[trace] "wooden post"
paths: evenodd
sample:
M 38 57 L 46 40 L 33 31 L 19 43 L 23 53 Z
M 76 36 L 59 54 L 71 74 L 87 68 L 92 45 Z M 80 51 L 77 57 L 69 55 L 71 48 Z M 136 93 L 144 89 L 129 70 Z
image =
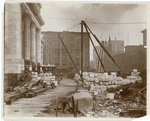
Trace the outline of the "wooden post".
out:
M 98 59 L 97 71 L 98 73 L 99 71 L 99 66 L 100 68 L 99 64 L 99 60 Z M 101 56 L 101 47 L 99 45 L 99 56 Z
M 103 68 L 104 72 L 106 72 L 106 71 L 100 57 L 94 44 L 94 42 L 93 42 L 89 32 L 88 33 L 88 28 L 84 22 L 84 24 L 85 28 L 88 34 L 90 40 L 96 53 L 101 64 Z
M 72 98 L 73 110 L 74 117 L 77 117 L 75 104 L 73 95 Z
M 77 99 L 76 110 L 76 116 L 77 118 L 78 108 L 78 101 Z
M 58 96 L 56 96 L 56 116 L 57 118 L 58 106 Z
M 93 99 L 93 112 L 95 109 L 94 104 L 95 104 Z M 94 96 L 95 98 L 95 95 Z
M 81 76 L 82 86 L 83 84 L 83 21 L 81 21 Z

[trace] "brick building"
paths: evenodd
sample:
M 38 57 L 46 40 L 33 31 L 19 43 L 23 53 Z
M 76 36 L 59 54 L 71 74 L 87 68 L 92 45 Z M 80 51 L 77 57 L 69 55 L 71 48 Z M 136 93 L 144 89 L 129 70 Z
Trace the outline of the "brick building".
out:
M 41 63 L 41 26 L 45 24 L 40 14 L 41 4 L 39 3 L 5 3 L 4 18 L 5 23 L 4 24 L 4 48 L 5 54 L 4 52 L 5 59 L 4 63 L 5 63 L 4 71 L 5 77 L 4 76 L 5 85 L 15 85 L 15 83 L 19 77 L 22 72 L 23 74 L 23 72 L 25 68 L 25 61 L 30 61 L 36 63 Z
M 69 52 L 77 67 L 80 71 L 81 53 L 81 33 L 79 32 L 69 32 L 67 31 L 61 32 L 43 31 L 42 34 L 44 38 L 44 49 L 43 62 L 46 66 L 47 64 L 56 65 L 58 70 L 62 70 L 66 71 L 70 70 L 75 69 L 72 62 L 67 53 L 61 41 L 58 36 L 58 33 L 60 33 L 60 35 Z M 89 68 L 90 63 L 89 52 L 89 38 L 87 33 L 83 33 L 83 61 L 84 71 L 87 71 Z
M 119 54 L 124 53 L 124 41 L 122 40 L 116 40 L 116 38 L 115 36 L 115 40 L 111 40 L 112 50 L 112 52 L 116 53 L 114 54 Z

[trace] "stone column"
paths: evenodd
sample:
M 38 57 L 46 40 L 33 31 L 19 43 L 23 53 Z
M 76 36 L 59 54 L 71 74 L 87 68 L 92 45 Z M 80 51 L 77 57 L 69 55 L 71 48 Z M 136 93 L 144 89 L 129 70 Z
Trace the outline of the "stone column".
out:
M 36 61 L 36 45 L 35 36 L 36 28 L 35 30 L 36 27 L 34 23 L 32 21 L 31 26 L 31 30 L 30 35 L 31 33 L 30 40 L 30 57 L 31 61 L 37 62 Z
M 30 60 L 30 19 L 28 15 L 25 15 L 25 27 L 24 25 L 25 29 L 24 36 L 25 44 L 24 42 L 25 46 L 25 50 L 24 48 L 25 53 L 24 51 L 25 55 L 25 60 Z
M 41 30 L 39 29 L 37 29 L 36 36 L 36 61 L 39 63 L 41 63 Z

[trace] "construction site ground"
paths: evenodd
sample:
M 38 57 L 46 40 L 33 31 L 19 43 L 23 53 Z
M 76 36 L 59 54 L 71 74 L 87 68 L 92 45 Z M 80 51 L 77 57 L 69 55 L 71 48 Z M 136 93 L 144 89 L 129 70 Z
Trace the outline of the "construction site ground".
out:
M 61 107 L 62 102 L 67 101 L 68 101 L 68 97 L 69 97 L 75 92 L 77 84 L 73 79 L 71 79 L 64 77 L 60 82 L 58 86 L 54 89 L 50 89 L 45 92 L 42 93 L 37 95 L 37 96 L 30 98 L 21 98 L 14 101 L 13 101 L 11 105 L 7 105 L 4 103 L 3 111 L 4 113 L 4 117 L 10 117 L 8 118 L 15 117 L 56 117 L 56 101 L 58 105 L 57 117 L 74 117 L 73 113 L 72 113 L 66 109 L 65 111 L 62 111 Z M 102 93 L 102 97 L 96 96 L 96 101 L 94 101 L 94 115 L 91 117 L 100 118 L 106 118 L 104 117 L 111 118 L 120 118 L 119 112 L 120 113 L 122 110 L 123 112 L 127 109 L 125 108 L 131 108 L 133 111 L 133 108 L 139 109 L 135 112 L 140 111 L 139 108 L 140 108 L 142 112 L 141 106 L 143 108 L 145 104 L 145 103 L 140 104 L 139 101 L 133 101 L 130 99 L 123 98 L 121 99 L 117 99 L 111 100 L 103 98 Z M 81 86 L 82 84 L 81 82 L 79 85 L 79 90 L 83 88 Z M 83 116 L 80 112 L 77 116 L 77 117 L 81 117 Z M 122 116 L 128 118 L 132 118 L 132 116 Z M 126 115 L 126 111 L 125 114 L 123 115 Z M 103 92 L 106 93 L 108 92 Z M 55 100 L 58 99 L 57 101 Z
M 7 105 L 4 103 L 3 111 L 4 113 L 4 117 L 10 117 L 8 118 L 15 117 L 23 117 L 21 116 L 28 117 L 39 117 L 37 116 L 44 117 L 42 116 L 51 117 L 56 117 L 56 111 L 53 113 L 43 113 L 50 104 L 51 101 L 56 99 L 57 95 L 58 97 L 62 97 L 64 96 L 69 92 L 75 91 L 76 87 L 76 84 L 73 79 L 63 78 L 60 82 L 60 84 L 54 89 L 50 89 L 45 92 L 38 95 L 32 98 L 22 98 L 18 99 L 10 104 L 12 105 Z M 73 117 L 73 114 L 66 114 L 60 111 L 58 113 L 58 117 Z

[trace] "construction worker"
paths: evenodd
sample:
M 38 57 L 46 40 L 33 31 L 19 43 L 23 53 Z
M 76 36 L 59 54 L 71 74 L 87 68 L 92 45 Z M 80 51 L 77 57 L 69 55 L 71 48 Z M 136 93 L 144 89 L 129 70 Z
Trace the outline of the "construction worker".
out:
M 52 88 L 52 89 L 56 88 L 56 86 L 54 82 L 53 81 L 53 80 L 50 81 Z

